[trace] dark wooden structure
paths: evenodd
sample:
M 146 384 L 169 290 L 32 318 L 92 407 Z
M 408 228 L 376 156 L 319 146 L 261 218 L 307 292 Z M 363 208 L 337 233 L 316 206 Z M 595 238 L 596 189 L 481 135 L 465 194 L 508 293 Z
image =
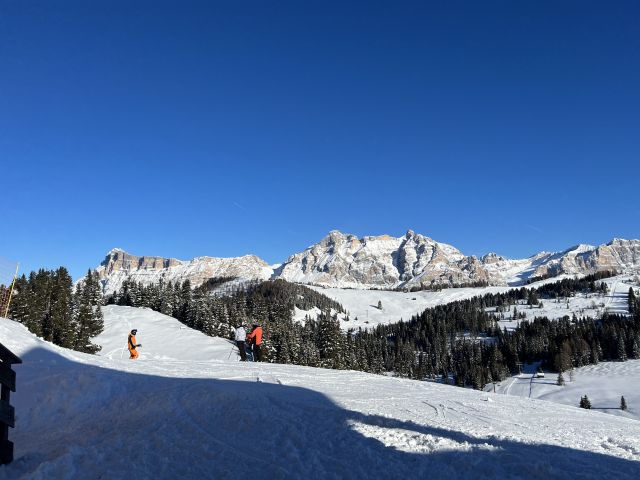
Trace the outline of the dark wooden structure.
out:
M 0 343 L 0 383 L 1 387 L 0 408 L 0 464 L 9 464 L 13 459 L 13 444 L 8 438 L 9 427 L 15 428 L 15 416 L 14 407 L 10 405 L 10 391 L 16 392 L 16 373 L 12 369 L 12 365 L 22 363 L 21 359 L 15 355 L 3 345 Z

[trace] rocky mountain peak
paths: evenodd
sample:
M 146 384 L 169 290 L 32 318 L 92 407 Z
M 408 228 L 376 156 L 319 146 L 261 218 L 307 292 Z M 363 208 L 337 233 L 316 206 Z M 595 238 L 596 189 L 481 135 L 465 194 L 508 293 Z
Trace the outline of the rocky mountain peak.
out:
M 343 243 L 347 240 L 350 235 L 346 235 L 338 230 L 331 230 L 329 234 L 320 241 L 319 244 L 324 245 L 335 245 Z
M 498 262 L 502 262 L 507 260 L 505 257 L 501 256 L 494 252 L 491 252 L 481 257 L 480 261 L 485 264 L 493 264 Z
M 102 283 L 104 293 L 109 294 L 119 289 L 125 279 L 129 278 L 133 280 L 144 284 L 155 283 L 161 280 L 165 282 L 183 282 L 188 279 L 194 287 L 211 278 L 218 277 L 236 278 L 245 280 L 270 278 L 273 272 L 267 263 L 255 255 L 249 255 L 233 258 L 197 257 L 189 261 L 183 261 L 173 258 L 167 258 L 155 256 L 138 256 L 130 254 L 121 249 L 113 249 L 107 253 L 104 260 L 96 270 Z
M 319 242 L 291 256 L 275 270 L 254 254 L 233 258 L 198 257 L 189 261 L 153 256 L 135 256 L 119 248 L 111 249 L 97 270 L 107 294 L 118 289 L 126 277 L 145 283 L 191 280 L 194 287 L 212 277 L 232 277 L 244 280 L 278 278 L 296 282 L 334 287 L 363 288 L 426 288 L 443 285 L 456 286 L 483 283 L 495 285 L 520 285 L 530 278 L 563 274 L 585 274 L 603 270 L 615 270 L 619 272 L 640 272 L 640 241 L 615 238 L 608 243 L 597 247 L 580 244 L 558 253 L 541 252 L 529 258 L 512 260 L 491 252 L 480 258 L 465 255 L 453 246 L 439 242 L 410 230 L 400 237 L 385 235 L 360 237 L 333 229 Z

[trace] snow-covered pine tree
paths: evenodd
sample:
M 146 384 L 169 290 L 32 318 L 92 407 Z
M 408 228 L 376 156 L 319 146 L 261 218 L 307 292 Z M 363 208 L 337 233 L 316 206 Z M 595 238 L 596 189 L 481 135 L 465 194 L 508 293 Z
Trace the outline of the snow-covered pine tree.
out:
M 562 371 L 560 371 L 557 378 L 556 384 L 559 386 L 564 386 L 565 384 L 565 382 Z
M 625 340 L 624 331 L 622 330 L 618 336 L 617 351 L 617 356 L 618 360 L 622 361 L 626 361 L 627 359 Z
M 539 303 L 539 300 L 537 294 L 534 289 L 529 292 L 527 303 L 530 307 L 531 308 Z
M 209 319 L 209 314 L 206 301 L 205 294 L 196 290 L 191 297 L 190 301 L 187 303 L 185 324 L 190 327 L 202 331 Z
M 579 406 L 581 408 L 587 409 L 591 409 L 591 403 L 586 394 L 581 398 Z
M 345 368 L 342 356 L 343 346 L 343 337 L 337 315 L 331 315 L 331 311 L 327 311 L 319 315 L 318 330 L 318 347 L 322 366 L 326 368 L 333 368 L 338 369 Z
M 159 306 L 159 312 L 165 315 L 171 316 L 174 310 L 175 299 L 173 286 L 170 281 L 162 290 L 160 293 Z
M 412 376 L 415 359 L 415 350 L 412 343 L 399 340 L 396 346 L 394 369 L 396 374 L 405 377 L 410 377 Z
M 26 276 L 24 274 L 17 279 L 14 288 L 14 294 L 10 306 L 9 317 L 25 325 L 29 328 L 28 326 L 30 298 L 32 294 L 30 286 Z
M 74 349 L 86 353 L 96 353 L 102 347 L 92 344 L 90 339 L 101 333 L 104 327 L 102 312 L 100 308 L 102 302 L 101 291 L 98 277 L 96 273 L 89 270 L 83 282 L 78 283 L 74 297 L 75 309 L 75 323 L 77 328 Z
M 44 338 L 51 339 L 50 315 L 49 314 L 51 298 L 51 291 L 52 281 L 48 271 L 41 269 L 36 273 L 32 271 L 29 278 L 29 283 L 33 294 L 29 299 L 29 310 L 27 322 L 27 327 L 35 334 Z
M 51 318 L 51 336 L 50 340 L 55 344 L 66 348 L 70 348 L 74 345 L 77 330 L 73 313 L 73 290 L 72 279 L 65 267 L 60 267 L 54 272 L 53 277 L 51 308 L 50 316 Z
M 640 333 L 636 333 L 636 334 L 633 339 L 631 350 L 631 352 L 632 358 L 636 359 L 640 359 Z
M 179 310 L 179 314 L 177 318 L 184 323 L 187 323 L 187 317 L 188 307 L 190 303 L 192 298 L 192 294 L 191 283 L 189 279 L 186 279 L 182 284 L 180 289 Z

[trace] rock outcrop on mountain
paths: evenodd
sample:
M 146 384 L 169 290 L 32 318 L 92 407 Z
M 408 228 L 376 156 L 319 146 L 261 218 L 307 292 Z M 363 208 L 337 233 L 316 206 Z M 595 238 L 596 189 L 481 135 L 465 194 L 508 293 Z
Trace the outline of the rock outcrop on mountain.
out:
M 534 278 L 552 277 L 564 274 L 586 274 L 604 270 L 613 270 L 628 273 L 640 271 L 640 240 L 615 239 L 608 244 L 597 246 L 579 245 L 557 253 L 543 252 L 525 259 L 510 259 L 491 253 L 482 257 L 466 256 L 454 247 L 410 231 L 400 238 L 386 235 L 360 237 L 333 231 L 318 243 L 290 257 L 274 270 L 264 261 L 253 255 L 231 258 L 198 257 L 188 261 L 159 257 L 135 256 L 118 249 L 111 250 L 97 270 L 102 282 L 105 294 L 118 290 L 127 277 L 146 284 L 160 281 L 182 282 L 188 278 L 194 287 L 213 277 L 233 277 L 242 280 L 279 278 L 294 282 L 341 288 L 358 288 L 405 289 L 487 284 L 492 285 L 521 285 Z
M 359 238 L 336 231 L 332 232 L 317 244 L 289 258 L 276 272 L 276 276 L 290 281 L 345 288 L 428 288 L 441 285 L 452 286 L 487 284 L 492 285 L 520 285 L 533 278 L 551 277 L 563 274 L 586 274 L 604 270 L 627 272 L 640 270 L 640 240 L 614 240 L 608 244 L 599 246 L 579 245 L 558 253 L 542 252 L 526 259 L 508 259 L 491 252 L 480 259 L 473 256 L 465 256 L 456 248 L 410 231 L 403 237 L 380 236 Z
M 640 240 L 633 240 L 615 239 L 608 243 L 597 247 L 586 245 L 579 245 L 560 254 L 547 261 L 536 270 L 536 275 L 543 275 L 554 276 L 565 273 L 570 274 L 578 274 L 600 270 L 635 271 L 640 267 Z
M 371 288 L 424 287 L 437 284 L 453 285 L 485 282 L 489 280 L 486 271 L 479 260 L 474 257 L 467 257 L 452 246 L 434 241 L 430 238 L 408 231 L 404 237 L 378 236 L 369 236 L 361 238 L 332 230 L 323 240 L 300 253 L 291 256 L 274 274 L 278 277 L 289 281 L 347 288 Z
M 270 278 L 273 271 L 269 265 L 257 256 L 251 255 L 233 258 L 197 257 L 189 261 L 183 261 L 172 258 L 168 258 L 132 255 L 120 249 L 114 249 L 109 252 L 104 260 L 96 270 L 100 278 L 104 294 L 110 294 L 119 289 L 125 279 L 129 278 L 145 285 L 162 281 L 166 283 L 182 282 L 189 279 L 193 287 L 198 286 L 210 278 L 219 277 L 231 277 L 246 280 L 258 279 L 263 280 Z

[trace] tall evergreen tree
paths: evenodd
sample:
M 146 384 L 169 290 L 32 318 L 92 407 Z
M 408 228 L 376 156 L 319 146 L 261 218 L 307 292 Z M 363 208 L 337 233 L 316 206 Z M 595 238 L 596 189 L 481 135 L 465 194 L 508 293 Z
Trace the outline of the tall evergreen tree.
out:
M 29 313 L 29 295 L 30 291 L 29 284 L 25 275 L 23 273 L 16 281 L 14 287 L 14 293 L 11 304 L 10 303 L 9 317 L 17 321 L 26 325 Z
M 617 359 L 621 361 L 626 361 L 627 359 L 625 340 L 624 333 L 622 330 L 618 336 L 617 347 Z
M 337 316 L 332 316 L 330 310 L 319 316 L 318 329 L 318 345 L 320 356 L 322 366 L 326 368 L 345 368 L 342 357 L 342 334 Z
M 96 353 L 101 347 L 91 343 L 91 338 L 96 336 L 102 332 L 104 327 L 103 315 L 100 307 L 102 302 L 99 280 L 97 274 L 89 270 L 85 280 L 77 285 L 75 299 L 75 303 L 76 309 L 75 313 L 77 333 L 74 348 L 79 351 L 87 353 Z
M 51 309 L 51 341 L 56 344 L 66 348 L 71 348 L 75 343 L 77 330 L 73 313 L 73 295 L 72 280 L 65 267 L 60 267 L 53 275 L 53 279 Z

